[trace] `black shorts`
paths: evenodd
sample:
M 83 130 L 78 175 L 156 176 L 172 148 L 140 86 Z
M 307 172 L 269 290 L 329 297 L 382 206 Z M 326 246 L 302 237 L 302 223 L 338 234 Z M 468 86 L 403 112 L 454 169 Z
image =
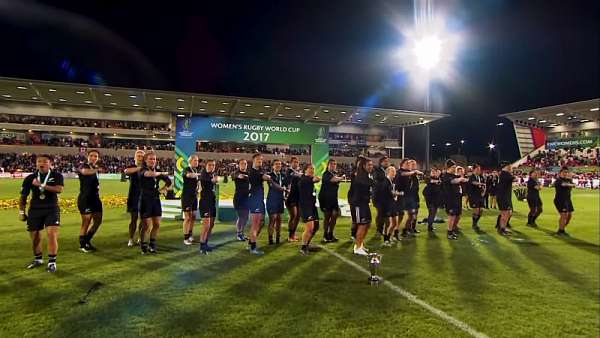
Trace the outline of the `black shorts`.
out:
M 437 208 L 441 208 L 443 205 L 444 204 L 440 196 L 436 196 L 426 195 L 425 198 L 426 205 L 428 209 Z
M 404 213 L 405 209 L 406 211 L 405 204 L 405 197 L 403 196 L 398 196 L 396 202 L 395 200 L 395 204 L 396 210 L 399 215 Z
M 372 220 L 371 211 L 369 206 L 368 203 L 364 203 L 366 204 L 353 205 L 351 208 L 352 222 L 356 224 L 361 225 L 370 224 Z
M 266 204 L 266 208 L 267 212 L 269 215 L 274 214 L 283 214 L 284 212 L 284 202 L 282 196 L 281 198 L 277 197 L 273 197 L 271 198 L 267 198 Z
M 506 211 L 513 210 L 512 199 L 513 198 L 500 198 L 500 196 L 498 196 L 497 199 L 498 209 L 502 211 Z
M 198 210 L 198 201 L 196 196 L 192 195 L 188 196 L 182 196 L 181 201 L 182 210 L 187 212 L 191 211 L 195 211 Z
M 301 205 L 303 204 L 299 205 L 300 212 L 303 222 L 307 223 L 307 222 L 311 221 L 315 221 L 319 220 L 318 211 L 315 205 Z
M 469 204 L 470 208 L 483 208 L 484 206 L 484 200 L 483 196 L 477 195 L 475 196 L 469 196 L 468 199 Z
M 288 208 L 295 207 L 299 205 L 299 196 L 296 194 L 292 195 L 289 195 L 286 200 L 285 203 L 286 207 Z
M 264 201 L 263 196 L 258 195 L 256 196 L 250 196 L 248 200 L 248 204 L 250 212 L 250 213 L 255 214 L 265 214 L 265 205 Z
M 554 203 L 554 204 L 556 208 L 559 213 L 569 212 L 573 212 L 574 210 L 574 208 L 571 200 L 556 200 L 555 198 Z
M 541 208 L 542 206 L 542 202 L 540 198 L 528 198 L 527 200 L 529 208 L 533 209 L 536 208 Z
M 31 207 L 28 211 L 27 224 L 27 231 L 39 231 L 43 230 L 47 226 L 60 226 L 60 208 L 35 209 L 31 209 Z
M 458 195 L 453 198 L 448 198 L 445 202 L 445 210 L 448 216 L 458 216 L 462 214 L 462 196 Z
M 133 196 L 129 195 L 127 201 L 127 212 L 130 213 L 139 213 L 140 209 L 140 203 L 141 199 L 140 195 L 137 195 Z
M 396 204 L 394 200 L 388 200 L 390 201 L 382 202 L 380 204 L 380 208 L 377 209 L 378 213 L 380 213 L 385 217 L 394 217 L 398 215 L 397 208 Z
M 330 198 L 322 197 L 324 198 L 319 198 L 319 206 L 322 211 L 325 212 L 339 211 L 340 209 L 339 204 L 337 198 Z
M 159 198 L 142 198 L 141 201 L 140 210 L 141 218 L 145 218 L 158 217 L 162 216 L 162 210 L 161 203 Z
M 415 211 L 419 209 L 419 200 L 413 196 L 405 196 L 404 199 L 404 210 L 409 211 Z
M 212 197 L 208 196 L 210 197 L 201 197 L 200 201 L 199 202 L 199 209 L 200 217 L 203 218 L 215 218 L 216 216 L 216 201 L 215 197 Z
M 102 213 L 103 209 L 102 207 L 102 203 L 99 196 L 95 195 L 96 196 L 81 196 L 81 194 L 78 198 L 77 204 L 80 214 Z
M 246 195 L 242 195 L 236 194 L 235 196 L 234 194 L 233 205 L 235 210 L 248 210 L 249 208 L 248 196 Z

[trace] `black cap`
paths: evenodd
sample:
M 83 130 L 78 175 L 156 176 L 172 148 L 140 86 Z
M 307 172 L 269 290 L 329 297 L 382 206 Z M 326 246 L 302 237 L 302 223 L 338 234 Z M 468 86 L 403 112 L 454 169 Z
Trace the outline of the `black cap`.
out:
M 449 168 L 456 165 L 455 161 L 451 160 L 453 159 L 448 159 L 446 162 L 446 168 Z

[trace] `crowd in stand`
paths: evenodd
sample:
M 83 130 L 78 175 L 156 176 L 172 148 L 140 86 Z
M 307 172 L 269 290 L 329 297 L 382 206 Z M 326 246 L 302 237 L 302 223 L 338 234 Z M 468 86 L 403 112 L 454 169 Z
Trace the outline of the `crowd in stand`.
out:
M 533 156 L 528 156 L 526 162 L 522 165 L 529 167 L 543 168 L 569 166 L 567 167 L 588 166 L 598 166 L 598 157 L 599 148 L 590 148 L 582 149 L 572 148 L 566 150 L 562 149 L 554 150 L 548 150 L 542 151 Z
M 201 152 L 235 153 L 256 153 L 280 155 L 284 156 L 287 155 L 309 155 L 310 153 L 308 147 L 298 148 L 286 148 L 272 147 L 262 144 L 247 144 L 225 143 L 199 142 L 196 146 L 196 151 Z
M 86 138 L 69 137 L 56 136 L 58 137 L 30 139 L 30 138 L 23 141 L 19 140 L 14 137 L 9 138 L 7 137 L 0 138 L 0 144 L 9 145 L 42 145 L 60 147 L 69 147 L 84 148 L 89 147 L 115 149 L 138 149 L 147 150 L 151 149 L 156 150 L 174 150 L 175 146 L 174 142 L 143 141 L 146 143 L 134 142 L 130 140 L 110 139 L 99 140 L 93 144 Z
M 0 123 L 34 124 L 39 125 L 64 126 L 99 128 L 131 129 L 142 130 L 169 131 L 171 130 L 166 123 L 158 123 L 131 121 L 109 120 L 82 119 L 80 118 L 67 118 L 47 116 L 38 116 L 24 115 L 8 114 L 0 114 Z

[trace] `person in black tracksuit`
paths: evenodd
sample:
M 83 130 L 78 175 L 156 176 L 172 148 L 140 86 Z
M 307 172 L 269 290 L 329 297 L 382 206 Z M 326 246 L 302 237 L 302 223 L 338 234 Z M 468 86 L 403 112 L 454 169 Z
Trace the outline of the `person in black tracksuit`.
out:
M 298 184 L 299 194 L 299 208 L 302 219 L 305 224 L 305 228 L 302 237 L 302 241 L 301 254 L 306 255 L 309 253 L 308 248 L 311 240 L 318 230 L 319 226 L 319 220 L 318 211 L 316 205 L 316 193 L 314 185 L 315 183 L 320 181 L 319 177 L 314 176 L 314 166 L 311 164 L 307 164 L 304 173 L 300 179 Z
M 379 187 L 381 195 L 381 210 L 389 225 L 385 230 L 384 237 L 384 246 L 391 246 L 391 237 L 398 227 L 397 218 L 397 205 L 396 200 L 399 194 L 395 187 L 395 183 L 396 170 L 394 166 L 388 166 L 386 170 L 386 177 L 384 182 Z
M 489 207 L 493 209 L 497 209 L 497 204 L 496 195 L 498 180 L 498 173 L 494 170 L 489 176 L 488 174 L 488 178 L 486 182 L 486 187 L 488 194 L 490 202 L 489 203 Z
M 141 232 L 142 226 L 141 218 L 139 216 L 140 201 L 141 195 L 141 189 L 140 185 L 141 179 L 140 172 L 143 166 L 143 160 L 145 152 L 142 150 L 136 150 L 134 157 L 134 164 L 127 167 L 124 171 L 125 175 L 128 177 L 130 182 L 127 199 L 127 211 L 130 215 L 128 247 L 134 247 L 134 238 L 136 231 Z M 138 235 L 138 242 L 140 241 L 139 234 Z M 140 220 L 138 225 L 138 219 Z
M 57 268 L 56 261 L 58 249 L 58 238 L 60 222 L 60 212 L 57 195 L 63 191 L 64 185 L 64 180 L 62 175 L 58 172 L 51 169 L 51 158 L 47 155 L 38 155 L 36 158 L 36 171 L 26 177 L 23 181 L 20 195 L 19 210 L 19 220 L 27 222 L 27 230 L 31 236 L 34 259 L 27 267 L 27 269 L 32 269 L 43 265 L 42 232 L 45 228 L 47 233 L 48 243 L 48 260 L 47 271 L 53 273 Z M 27 200 L 30 193 L 31 195 L 30 205 L 26 214 Z
M 266 201 L 266 208 L 269 218 L 268 233 L 269 245 L 278 244 L 280 243 L 280 238 L 282 215 L 284 212 L 284 195 L 286 191 L 286 180 L 282 172 L 282 161 L 276 158 L 272 163 L 272 171 L 268 174 L 271 178 L 269 184 L 269 188 Z M 273 235 L 276 236 L 274 241 Z
M 567 167 L 562 167 L 559 172 L 559 176 L 554 183 L 555 191 L 554 204 L 560 215 L 559 222 L 559 227 L 557 233 L 560 236 L 568 236 L 568 234 L 565 230 L 571 219 L 574 209 L 571 197 L 571 190 L 576 186 L 573 182 L 569 171 Z
M 506 229 L 513 212 L 512 197 L 512 186 L 515 179 L 512 173 L 512 165 L 509 163 L 504 163 L 498 179 L 498 183 L 496 193 L 497 202 L 500 212 L 500 216 L 498 222 L 498 233 L 502 235 L 509 235 L 510 231 Z
M 386 184 L 386 170 L 389 165 L 389 160 L 388 156 L 382 156 L 379 160 L 379 165 L 373 169 L 373 173 L 372 174 L 374 182 L 373 191 L 373 197 L 372 202 L 377 211 L 377 213 L 375 221 L 377 233 L 379 235 L 383 235 L 386 231 L 388 218 L 382 209 L 384 201 L 383 198 L 386 193 L 383 186 Z
M 448 218 L 447 238 L 451 240 L 456 240 L 458 237 L 459 229 L 458 225 L 462 211 L 462 194 L 461 183 L 467 182 L 466 178 L 457 175 L 456 170 L 457 167 L 454 161 L 448 160 L 446 163 L 446 172 L 441 176 L 445 208 Z
M 322 182 L 318 197 L 320 207 L 324 214 L 324 237 L 323 241 L 326 243 L 339 241 L 334 234 L 334 229 L 338 218 L 340 214 L 340 209 L 338 199 L 338 195 L 339 183 L 346 177 L 343 175 L 339 177 L 336 171 L 337 167 L 337 163 L 334 159 L 329 159 L 327 170 L 326 170 L 322 177 Z
M 171 180 L 168 176 L 168 172 L 160 172 L 156 166 L 157 160 L 156 154 L 151 151 L 145 154 L 144 159 L 144 168 L 140 171 L 141 179 L 141 188 L 140 215 L 143 222 L 143 226 L 141 234 L 141 250 L 142 254 L 153 253 L 157 253 L 156 241 L 159 232 L 162 213 L 160 198 L 160 193 L 166 193 L 167 188 L 171 185 Z M 161 180 L 165 183 L 161 188 L 159 185 Z M 148 233 L 150 238 L 148 243 L 146 240 Z
M 542 187 L 540 183 L 538 182 L 539 172 L 537 169 L 532 169 L 529 175 L 527 183 L 527 200 L 530 211 L 529 210 L 527 225 L 533 227 L 537 227 L 536 220 L 542 212 L 542 202 L 540 196 L 540 191 Z
M 233 205 L 237 215 L 236 225 L 237 233 L 236 239 L 239 241 L 246 241 L 247 239 L 244 233 L 244 229 L 247 223 L 249 215 L 249 192 L 250 188 L 248 172 L 247 170 L 248 164 L 244 158 L 238 161 L 238 169 L 232 175 L 232 180 L 234 181 L 235 189 L 233 200 Z
M 289 166 L 285 174 L 287 185 L 287 190 L 288 192 L 285 204 L 288 210 L 289 219 L 288 222 L 288 241 L 293 242 L 299 241 L 295 233 L 300 220 L 298 204 L 299 195 L 298 194 L 298 187 L 299 179 L 302 175 L 298 157 L 291 157 Z
M 199 179 L 201 187 L 199 206 L 200 217 L 202 218 L 203 226 L 200 239 L 200 254 L 206 254 L 213 250 L 208 244 L 208 240 L 211 234 L 215 221 L 217 211 L 216 208 L 217 198 L 215 190 L 218 180 L 218 176 L 215 171 L 216 167 L 216 163 L 215 160 L 208 160 L 204 169 L 200 175 Z
M 484 206 L 484 197 L 486 184 L 484 179 L 481 174 L 481 166 L 477 164 L 473 166 L 473 170 L 471 174 L 468 179 L 467 187 L 469 204 L 472 211 L 472 227 L 475 232 L 479 232 L 480 230 L 478 222 L 482 215 L 482 209 Z
M 431 169 L 429 177 L 425 178 L 426 185 L 424 189 L 423 188 L 423 193 L 428 211 L 427 223 L 428 225 L 428 231 L 432 232 L 436 230 L 433 226 L 437 212 L 439 208 L 443 207 L 442 193 L 441 186 L 441 170 L 433 168 Z
M 80 192 L 78 196 L 77 204 L 81 217 L 82 222 L 80 229 L 79 238 L 80 250 L 83 252 L 90 252 L 97 250 L 91 243 L 92 238 L 98 230 L 102 222 L 102 203 L 99 194 L 99 185 L 100 187 L 99 177 L 100 169 L 98 165 L 100 155 L 98 151 L 93 149 L 87 152 L 87 162 L 80 167 L 78 171 L 78 175 L 80 183 Z
M 365 156 L 359 155 L 355 161 L 352 168 L 352 171 L 350 175 L 350 186 L 347 192 L 347 199 L 349 206 L 350 210 L 354 209 L 353 208 L 352 202 L 353 190 L 353 181 L 356 176 L 358 165 L 363 159 L 366 160 Z M 354 218 L 352 218 L 351 225 L 351 237 L 354 242 L 356 241 L 357 224 L 354 222 Z
M 349 202 L 351 206 L 352 221 L 357 227 L 355 243 L 353 253 L 359 255 L 368 255 L 368 254 L 364 247 L 364 241 L 371 223 L 371 213 L 369 203 L 371 199 L 371 188 L 373 184 L 371 173 L 373 170 L 373 161 L 363 158 L 359 160 L 356 173 L 350 187 L 351 191 Z
M 181 196 L 181 204 L 184 217 L 183 229 L 184 239 L 183 243 L 188 246 L 193 244 L 193 229 L 196 217 L 196 212 L 198 209 L 198 194 L 200 171 L 198 168 L 200 161 L 198 155 L 193 155 L 188 158 L 188 167 L 185 168 L 182 174 L 183 180 L 183 186 Z

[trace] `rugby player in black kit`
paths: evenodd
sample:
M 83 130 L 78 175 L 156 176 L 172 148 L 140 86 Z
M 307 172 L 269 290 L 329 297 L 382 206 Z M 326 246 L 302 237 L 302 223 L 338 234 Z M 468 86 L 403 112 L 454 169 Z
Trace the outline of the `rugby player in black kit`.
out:
M 141 219 L 139 216 L 140 198 L 141 198 L 140 194 L 141 190 L 140 185 L 140 177 L 139 173 L 143 166 L 143 160 L 145 152 L 142 150 L 136 150 L 134 157 L 135 164 L 127 167 L 124 172 L 128 177 L 130 182 L 127 200 L 127 211 L 130 215 L 128 247 L 134 247 L 134 237 L 137 230 L 140 234 L 138 237 L 138 243 L 140 240 L 142 225 Z M 138 224 L 138 219 L 140 220 L 139 225 Z
M 33 249 L 34 259 L 26 268 L 31 269 L 43 265 L 43 256 L 41 232 L 46 228 L 48 243 L 48 259 L 47 272 L 55 272 L 57 268 L 56 264 L 56 260 L 58 249 L 58 239 L 60 220 L 60 213 L 57 194 L 61 193 L 64 187 L 63 176 L 58 172 L 51 170 L 50 162 L 51 162 L 50 156 L 46 155 L 38 155 L 36 158 L 36 171 L 25 178 L 22 185 L 19 207 L 19 220 L 27 222 L 27 230 L 30 234 Z M 31 192 L 30 206 L 26 213 L 27 198 Z
M 337 161 L 330 159 L 326 170 L 322 177 L 321 187 L 318 195 L 320 207 L 324 214 L 323 226 L 324 230 L 324 236 L 323 241 L 327 243 L 330 242 L 337 242 L 338 240 L 333 233 L 340 213 L 338 198 L 339 183 L 344 180 L 345 176 L 344 175 L 338 176 L 337 170 Z
M 484 206 L 484 198 L 486 186 L 485 180 L 481 174 L 481 166 L 478 164 L 474 164 L 472 173 L 468 179 L 468 200 L 470 207 L 472 210 L 472 227 L 475 232 L 480 232 L 478 222 L 482 215 L 482 211 Z
M 198 169 L 200 160 L 197 155 L 191 155 L 188 159 L 188 167 L 184 169 L 183 174 L 182 172 L 183 184 L 181 198 L 181 204 L 184 216 L 183 229 L 184 240 L 183 241 L 184 245 L 189 246 L 193 244 L 193 229 L 196 218 L 196 212 L 198 209 L 198 194 L 200 170 Z
M 559 176 L 554 183 L 555 193 L 554 204 L 560 215 L 557 235 L 562 236 L 569 236 L 565 230 L 571 219 L 574 209 L 571 197 L 571 191 L 576 185 L 573 183 L 571 174 L 567 167 L 562 167 L 559 172 Z
M 99 194 L 100 185 L 99 180 L 100 169 L 98 165 L 100 155 L 98 151 L 93 149 L 87 152 L 87 163 L 83 164 L 78 170 L 78 174 L 80 185 L 80 191 L 78 197 L 77 204 L 81 217 L 81 224 L 79 236 L 80 250 L 86 252 L 96 251 L 96 248 L 91 244 L 91 240 L 98 230 L 102 222 L 103 209 L 101 200 Z
M 305 225 L 305 228 L 302 237 L 302 241 L 301 254 L 308 255 L 308 247 L 313 237 L 319 229 L 319 222 L 318 211 L 316 205 L 316 193 L 314 185 L 315 183 L 320 181 L 319 177 L 314 176 L 314 166 L 311 164 L 307 164 L 305 170 L 304 174 L 299 181 L 299 204 L 300 214 Z
M 213 249 L 208 245 L 208 241 L 215 223 L 216 213 L 216 200 L 217 198 L 215 188 L 218 182 L 218 176 L 215 172 L 216 164 L 216 160 L 208 160 L 205 167 L 200 176 L 201 190 L 199 204 L 199 210 L 203 225 L 200 241 L 200 254 L 206 254 Z
M 156 166 L 157 159 L 155 152 L 147 152 L 144 157 L 144 168 L 140 171 L 141 179 L 141 195 L 140 212 L 143 223 L 141 238 L 141 250 L 142 254 L 153 253 L 157 253 L 156 242 L 159 231 L 162 213 L 162 209 L 160 201 L 160 194 L 166 192 L 167 188 L 171 185 L 171 181 L 168 176 L 168 172 L 159 172 Z M 161 180 L 165 183 L 162 188 L 159 185 Z M 149 243 L 146 240 L 149 233 L 150 238 Z
M 373 165 L 372 161 L 362 157 L 358 162 L 356 173 L 351 183 L 349 201 L 351 208 L 352 221 L 356 226 L 356 236 L 353 250 L 354 254 L 366 256 L 368 253 L 364 246 L 364 240 L 367 234 L 372 221 L 369 203 L 371 199 L 371 188 L 374 183 L 371 176 L 373 169 Z
M 542 186 L 538 181 L 539 171 L 533 168 L 529 174 L 529 178 L 527 182 L 527 197 L 526 197 L 530 211 L 529 212 L 527 225 L 533 227 L 537 227 L 536 220 L 542 212 L 542 202 L 539 191 L 541 190 Z

